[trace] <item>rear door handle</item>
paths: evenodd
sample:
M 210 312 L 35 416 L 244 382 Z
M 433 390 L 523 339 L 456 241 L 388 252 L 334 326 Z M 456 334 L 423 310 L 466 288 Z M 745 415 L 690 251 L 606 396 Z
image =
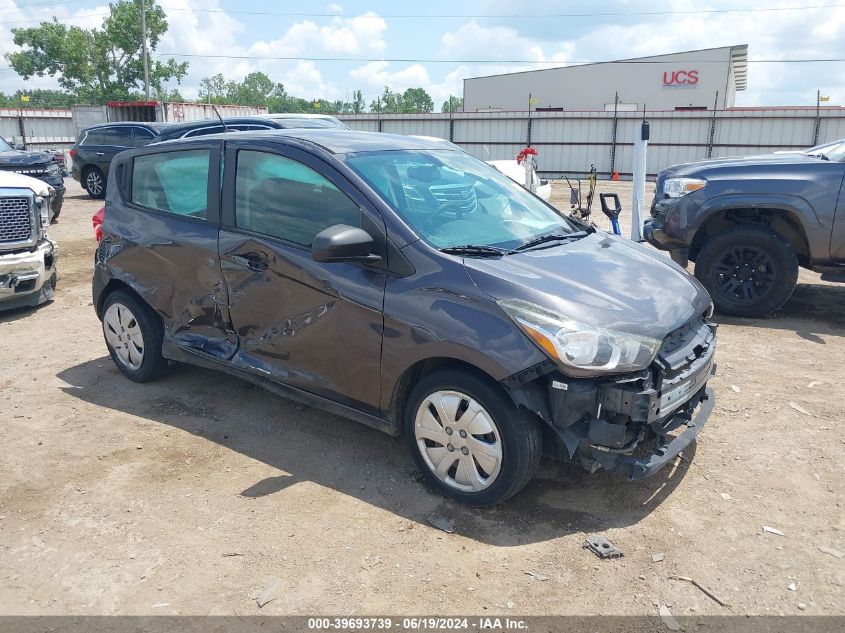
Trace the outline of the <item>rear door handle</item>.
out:
M 269 263 L 266 257 L 263 255 L 255 253 L 249 253 L 242 255 L 236 255 L 232 257 L 232 260 L 239 265 L 247 268 L 256 272 L 261 272 L 267 270 Z
M 104 152 L 96 152 L 95 155 L 98 156 L 104 156 Z

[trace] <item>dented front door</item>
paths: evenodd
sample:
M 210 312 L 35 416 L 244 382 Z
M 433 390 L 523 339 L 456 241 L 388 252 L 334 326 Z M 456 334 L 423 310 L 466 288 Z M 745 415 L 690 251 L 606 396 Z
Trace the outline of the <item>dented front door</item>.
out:
M 230 141 L 227 148 L 223 204 L 223 224 L 219 245 L 221 268 L 228 290 L 230 319 L 240 345 L 233 362 L 238 366 L 282 382 L 375 413 L 380 401 L 380 361 L 383 319 L 382 312 L 386 277 L 384 269 L 345 263 L 326 264 L 312 261 L 309 243 L 320 230 L 334 224 L 353 224 L 369 230 L 384 249 L 384 222 L 361 209 L 364 202 L 341 176 L 306 153 L 291 148 L 283 155 L 273 150 L 256 148 Z

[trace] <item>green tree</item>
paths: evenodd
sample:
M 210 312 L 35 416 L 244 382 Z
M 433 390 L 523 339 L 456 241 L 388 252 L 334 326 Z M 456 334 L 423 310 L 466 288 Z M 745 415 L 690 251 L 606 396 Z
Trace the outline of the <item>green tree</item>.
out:
M 35 75 L 57 77 L 60 86 L 83 100 L 99 101 L 131 98 L 133 92 L 143 88 L 142 35 L 140 25 L 141 2 L 146 2 L 146 23 L 150 50 L 154 51 L 168 26 L 164 10 L 153 0 L 119 0 L 109 5 L 110 12 L 100 28 L 85 29 L 60 23 L 57 18 L 34 27 L 12 29 L 15 45 L 22 47 L 22 51 L 7 53 L 5 57 L 13 69 L 26 80 Z M 187 73 L 188 62 L 178 63 L 173 59 L 159 61 L 149 57 L 149 75 L 151 87 L 159 93 L 165 83 L 175 79 L 178 83 Z
M 361 90 L 355 90 L 353 93 L 353 100 L 350 105 L 351 105 L 350 111 L 357 114 L 365 112 L 365 104 Z
M 429 113 L 433 111 L 434 105 L 432 98 L 422 87 L 408 88 L 401 96 L 401 111 L 408 113 Z
M 276 87 L 270 78 L 265 74 L 261 72 L 252 72 L 246 76 L 242 82 L 228 82 L 226 94 L 227 100 L 231 103 L 242 105 L 256 105 L 254 106 L 266 105 Z
M 198 92 L 198 100 L 205 103 L 222 103 L 225 101 L 227 92 L 227 83 L 225 78 L 220 72 L 210 77 L 204 77 L 200 82 L 200 86 Z
M 463 111 L 463 98 L 461 97 L 450 96 L 449 99 L 444 101 L 442 105 L 441 112 L 445 113 L 452 112 Z
M 371 112 L 390 113 L 398 113 L 402 111 L 402 94 L 392 92 L 388 86 L 384 86 L 384 91 L 380 97 L 370 103 L 370 108 Z

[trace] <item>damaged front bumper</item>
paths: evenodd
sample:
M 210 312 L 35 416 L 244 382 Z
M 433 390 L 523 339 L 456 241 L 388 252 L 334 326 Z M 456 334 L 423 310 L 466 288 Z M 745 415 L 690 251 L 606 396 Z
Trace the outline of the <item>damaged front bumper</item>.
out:
M 55 283 L 54 278 L 58 256 L 58 245 L 45 237 L 34 249 L 4 253 L 0 252 L 0 310 L 36 306 L 52 299 Z
M 715 370 L 715 327 L 702 316 L 671 333 L 664 341 L 653 365 L 648 369 L 633 375 L 602 379 L 571 379 L 554 372 L 512 391 L 518 404 L 531 409 L 548 423 L 544 438 L 544 448 L 549 457 L 580 464 L 591 472 L 601 469 L 623 473 L 631 479 L 641 479 L 652 475 L 680 454 L 702 430 L 714 406 L 715 396 L 706 383 Z

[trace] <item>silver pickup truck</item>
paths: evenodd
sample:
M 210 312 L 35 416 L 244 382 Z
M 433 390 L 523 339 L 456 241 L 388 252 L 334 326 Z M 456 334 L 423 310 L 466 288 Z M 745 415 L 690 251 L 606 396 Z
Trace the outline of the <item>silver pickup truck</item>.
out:
M 57 280 L 56 265 L 58 254 L 58 245 L 47 237 L 54 192 L 50 186 L 40 180 L 20 174 L 0 171 L 0 310 L 39 305 L 52 299 Z

